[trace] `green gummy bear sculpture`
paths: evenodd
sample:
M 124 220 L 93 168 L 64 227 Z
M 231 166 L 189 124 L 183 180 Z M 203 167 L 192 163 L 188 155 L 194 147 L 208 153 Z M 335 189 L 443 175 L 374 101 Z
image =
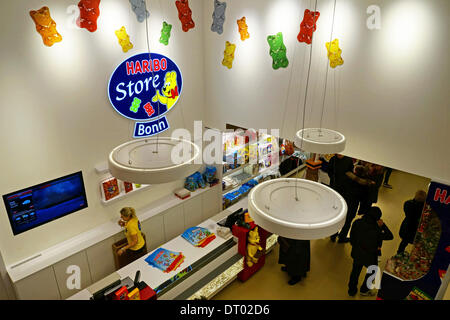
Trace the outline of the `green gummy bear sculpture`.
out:
M 283 36 L 281 32 L 280 32 L 275 35 L 269 35 L 267 38 L 268 43 L 270 47 L 270 51 L 269 53 L 273 59 L 272 67 L 276 70 L 277 69 L 281 67 L 285 68 L 288 66 L 289 62 L 286 55 L 286 48 L 283 42 Z
M 135 97 L 130 108 L 130 112 L 131 110 L 132 112 L 137 113 L 141 103 L 141 100 L 136 97 Z
M 160 43 L 167 45 L 168 45 L 171 34 L 172 25 L 167 23 L 164 20 L 163 25 L 163 27 L 161 31 Z

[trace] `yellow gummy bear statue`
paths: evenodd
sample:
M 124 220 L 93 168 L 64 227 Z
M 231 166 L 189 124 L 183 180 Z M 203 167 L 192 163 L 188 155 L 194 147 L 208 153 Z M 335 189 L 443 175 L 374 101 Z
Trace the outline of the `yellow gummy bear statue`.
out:
M 330 68 L 335 68 L 340 65 L 343 65 L 344 62 L 341 56 L 342 51 L 339 47 L 339 41 L 340 40 L 336 39 L 331 42 L 332 43 L 328 42 L 326 43 L 327 53 L 330 63 Z
M 259 245 L 260 239 L 258 231 L 258 227 L 255 227 L 253 230 L 249 231 L 248 235 L 247 254 L 246 258 L 246 262 L 249 267 L 251 267 L 258 262 L 258 258 L 255 257 L 258 251 L 262 251 L 263 250 L 261 246 Z
M 222 64 L 230 69 L 232 68 L 232 64 L 234 59 L 234 54 L 236 46 L 236 45 L 231 43 L 228 41 L 226 41 L 226 44 L 224 54 L 224 58 L 222 62 Z
M 129 37 L 124 26 L 123 25 L 120 29 L 115 31 L 115 33 L 118 39 L 118 41 L 122 48 L 123 52 L 127 52 L 129 50 L 133 48 L 133 44 L 130 42 Z
M 42 36 L 43 41 L 46 46 L 52 46 L 56 42 L 62 41 L 62 36 L 58 33 L 56 29 L 56 25 L 55 21 L 51 18 L 49 8 L 45 6 L 40 9 L 36 11 L 32 10 L 29 13 L 31 17 L 35 23 L 37 32 Z

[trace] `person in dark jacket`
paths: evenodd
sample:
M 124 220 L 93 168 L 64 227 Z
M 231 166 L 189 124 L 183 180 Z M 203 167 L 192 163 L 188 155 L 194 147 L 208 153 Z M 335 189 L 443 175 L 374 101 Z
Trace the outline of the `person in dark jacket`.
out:
M 358 279 L 363 267 L 376 266 L 378 265 L 378 251 L 379 243 L 384 240 L 393 240 L 393 235 L 381 218 L 382 213 L 379 207 L 371 207 L 368 211 L 362 218 L 357 220 L 353 223 L 350 235 L 350 242 L 352 246 L 351 256 L 353 259 L 353 265 L 348 286 L 348 295 L 353 296 L 357 294 Z M 371 274 L 367 273 L 363 283 L 360 288 L 360 295 L 372 295 L 375 293 L 367 288 L 367 281 Z
M 349 238 L 347 236 L 349 230 L 352 222 L 355 217 L 361 202 L 363 195 L 363 189 L 375 183 L 371 180 L 359 177 L 354 172 L 354 167 L 352 159 L 343 155 L 337 154 L 330 159 L 328 170 L 328 174 L 330 178 L 330 187 L 339 193 L 343 197 L 347 204 L 347 213 L 345 223 L 340 232 L 335 234 L 330 237 L 331 241 L 335 241 L 337 237 L 339 238 L 338 243 L 344 243 L 349 242 Z
M 414 239 L 418 226 L 422 213 L 427 194 L 422 190 L 418 190 L 415 194 L 414 199 L 409 200 L 404 203 L 404 208 L 405 218 L 402 223 L 400 228 L 399 235 L 402 240 L 397 251 L 398 254 L 404 252 L 408 244 L 409 243 L 413 243 Z
M 359 215 L 365 214 L 372 205 L 378 201 L 378 197 L 379 189 L 383 181 L 384 169 L 382 166 L 370 163 L 366 163 L 366 167 L 368 168 L 367 178 L 375 182 L 375 183 L 370 185 L 367 190 L 366 197 L 362 199 L 362 201 L 359 209 L 358 214 Z
M 310 270 L 310 240 L 298 240 L 286 238 L 279 236 L 278 241 L 280 245 L 279 258 L 278 264 L 284 264 L 285 266 L 281 267 L 281 271 L 286 271 L 290 277 L 288 284 L 293 285 L 299 282 L 302 278 L 306 277 L 306 273 Z

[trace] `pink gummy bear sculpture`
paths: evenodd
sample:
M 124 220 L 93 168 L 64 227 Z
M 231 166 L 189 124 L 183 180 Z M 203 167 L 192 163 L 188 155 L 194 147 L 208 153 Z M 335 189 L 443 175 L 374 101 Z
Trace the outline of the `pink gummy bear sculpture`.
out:
M 179 16 L 179 18 L 182 24 L 182 29 L 185 33 L 186 32 L 190 29 L 195 27 L 195 23 L 192 19 L 192 12 L 189 6 L 188 0 L 177 0 L 176 2 L 176 6 L 178 10 Z
M 304 42 L 308 44 L 312 44 L 312 39 L 313 33 L 316 29 L 317 28 L 316 23 L 320 15 L 320 12 L 316 11 L 316 12 L 306 9 L 304 13 L 304 17 L 303 20 L 300 25 L 300 31 L 297 37 L 298 41 L 300 42 Z

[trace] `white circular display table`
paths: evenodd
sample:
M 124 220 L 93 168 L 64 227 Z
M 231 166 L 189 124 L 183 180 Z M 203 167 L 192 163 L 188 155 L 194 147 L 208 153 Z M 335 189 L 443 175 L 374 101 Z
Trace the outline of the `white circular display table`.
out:
M 248 209 L 250 217 L 254 220 L 256 224 L 270 232 L 291 239 L 307 240 L 324 238 L 333 235 L 341 229 L 345 222 L 347 210 L 347 205 L 343 197 L 332 189 L 324 185 L 310 180 L 290 178 L 280 178 L 278 179 L 270 180 L 257 185 L 251 191 L 248 198 Z M 296 179 L 297 181 L 297 191 L 299 202 L 295 198 L 295 193 Z
M 108 162 L 110 173 L 115 177 L 124 181 L 142 184 L 159 184 L 173 181 L 183 179 L 197 171 L 201 166 L 201 156 L 199 147 L 190 141 L 168 137 L 153 137 L 151 138 L 135 140 L 123 144 L 113 149 L 109 156 Z
M 327 154 L 340 153 L 345 149 L 345 145 L 346 141 L 344 136 L 339 132 L 328 129 L 322 128 L 305 128 L 297 132 L 294 141 L 295 145 L 305 151 L 313 153 L 323 154 Z

